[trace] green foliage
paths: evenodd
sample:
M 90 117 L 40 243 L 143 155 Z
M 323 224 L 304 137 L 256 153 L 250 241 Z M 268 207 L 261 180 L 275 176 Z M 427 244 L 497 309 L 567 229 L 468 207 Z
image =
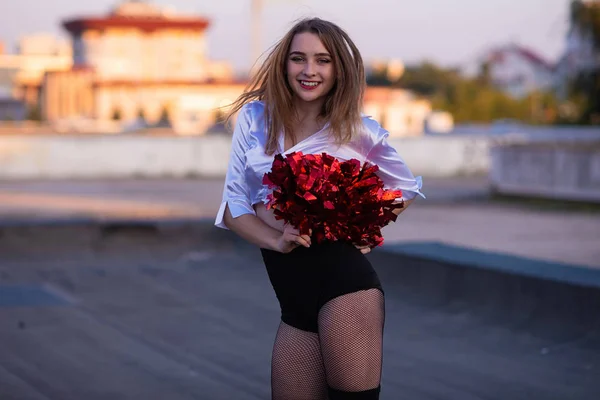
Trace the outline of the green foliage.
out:
M 558 103 L 552 94 L 546 93 L 533 93 L 522 99 L 515 99 L 493 87 L 489 74 L 489 69 L 486 64 L 482 65 L 479 76 L 472 78 L 464 77 L 458 70 L 441 68 L 430 62 L 425 62 L 419 65 L 407 68 L 403 76 L 397 82 L 391 82 L 385 78 L 385 71 L 381 71 L 369 77 L 367 82 L 372 85 L 388 86 L 406 89 L 430 100 L 434 109 L 450 112 L 457 123 L 487 123 L 500 119 L 514 119 L 529 123 L 552 123 L 556 119 Z
M 569 97 L 574 112 L 572 118 L 575 122 L 585 124 L 600 124 L 600 68 L 596 68 L 582 71 L 569 85 Z M 577 29 L 582 33 L 591 35 L 595 55 L 600 53 L 600 2 L 585 2 L 578 0 L 571 1 L 571 10 L 570 15 L 572 28 Z
M 584 124 L 600 124 L 600 69 L 596 69 L 589 71 L 582 72 L 569 84 L 569 99 L 572 105 L 575 109 L 575 116 L 573 122 Z
M 500 119 L 514 119 L 529 123 L 551 123 L 555 114 L 556 101 L 551 94 L 537 92 L 520 99 L 513 98 L 489 85 L 485 85 L 476 79 L 464 79 L 448 86 L 446 90 L 435 96 L 432 100 L 434 108 L 444 110 L 453 114 L 456 122 L 472 122 L 485 123 Z
M 584 32 L 589 32 L 592 36 L 595 48 L 600 47 L 600 2 L 597 1 L 593 2 L 584 2 L 580 0 L 575 0 L 571 2 L 570 13 L 570 18 L 572 26 L 577 28 Z

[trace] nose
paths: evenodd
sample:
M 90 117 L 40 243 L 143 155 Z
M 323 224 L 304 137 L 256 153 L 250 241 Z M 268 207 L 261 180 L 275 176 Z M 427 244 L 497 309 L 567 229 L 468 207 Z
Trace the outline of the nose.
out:
M 316 75 L 316 71 L 313 62 L 309 61 L 307 62 L 306 62 L 303 73 L 308 77 L 312 77 Z

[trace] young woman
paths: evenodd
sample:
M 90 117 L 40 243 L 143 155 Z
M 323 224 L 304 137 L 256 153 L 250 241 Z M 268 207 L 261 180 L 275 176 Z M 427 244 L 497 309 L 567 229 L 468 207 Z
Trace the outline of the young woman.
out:
M 364 255 L 368 250 L 343 241 L 312 243 L 310 235 L 300 235 L 296 229 L 277 220 L 265 206 L 268 187 L 261 185 L 264 174 L 270 171 L 275 154 L 297 151 L 318 154 L 325 152 L 343 161 L 353 158 L 379 165 L 378 175 L 389 189 L 402 189 L 405 208 L 420 194 L 421 180 L 413 176 L 398 154 L 387 142 L 388 133 L 375 121 L 360 114 L 366 80 L 361 55 L 349 36 L 333 23 L 315 18 L 300 21 L 275 46 L 244 92 L 233 105 L 230 116 L 238 112 L 222 203 L 214 225 L 232 231 L 260 248 L 269 277 L 281 307 L 281 321 L 275 341 L 272 358 L 272 399 L 321 399 L 378 399 L 380 389 L 384 316 L 384 294 L 376 273 Z

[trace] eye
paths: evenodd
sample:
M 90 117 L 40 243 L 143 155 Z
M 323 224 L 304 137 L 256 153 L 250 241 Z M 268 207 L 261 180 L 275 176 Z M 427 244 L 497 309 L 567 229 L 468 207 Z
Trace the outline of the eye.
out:
M 304 61 L 304 58 L 300 56 L 294 56 L 290 59 L 294 62 L 300 62 Z
M 319 59 L 318 62 L 321 63 L 326 64 L 331 62 L 331 60 L 329 59 Z

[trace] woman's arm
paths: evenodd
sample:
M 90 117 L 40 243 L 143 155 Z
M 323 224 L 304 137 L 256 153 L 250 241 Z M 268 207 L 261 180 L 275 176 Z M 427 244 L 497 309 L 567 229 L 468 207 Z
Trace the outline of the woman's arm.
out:
M 263 248 L 271 250 L 276 250 L 277 242 L 283 233 L 277 230 L 276 230 L 268 225 L 255 215 L 251 214 L 244 214 L 234 218 L 231 213 L 227 205 L 224 215 L 224 222 L 227 227 L 228 228 L 241 237 L 251 243 Z
M 255 215 L 251 214 L 244 214 L 234 218 L 231 214 L 227 206 L 224 213 L 224 222 L 227 227 L 245 240 L 262 248 L 280 252 L 287 253 L 300 245 L 309 247 L 311 243 L 309 235 L 299 235 L 299 231 L 287 225 L 283 232 L 282 232 L 268 225 Z
M 225 229 L 229 229 L 247 241 L 260 247 L 285 253 L 290 251 L 299 245 L 310 246 L 310 238 L 305 235 L 299 235 L 298 231 L 291 227 L 286 226 L 282 231 L 275 229 L 258 217 L 250 201 L 250 189 L 247 183 L 245 174 L 246 154 L 250 147 L 250 138 L 248 134 L 252 123 L 252 102 L 244 106 L 240 111 L 233 134 L 229 163 L 224 185 L 222 202 L 216 217 L 215 226 Z
M 391 211 L 395 214 L 398 215 L 408 208 L 408 207 L 414 200 L 414 198 L 409 200 L 404 200 L 404 204 L 402 208 L 397 208 Z
M 378 170 L 377 175 L 381 178 L 384 183 L 384 188 L 389 189 L 402 191 L 402 197 L 395 200 L 399 201 L 403 200 L 405 204 L 404 208 L 393 210 L 397 215 L 409 206 L 416 196 L 426 197 L 421 192 L 422 181 L 421 177 L 415 177 L 396 150 L 388 142 L 389 132 L 384 129 L 375 121 L 369 119 L 368 123 L 371 134 L 372 146 L 366 157 L 366 161 L 378 165 Z

